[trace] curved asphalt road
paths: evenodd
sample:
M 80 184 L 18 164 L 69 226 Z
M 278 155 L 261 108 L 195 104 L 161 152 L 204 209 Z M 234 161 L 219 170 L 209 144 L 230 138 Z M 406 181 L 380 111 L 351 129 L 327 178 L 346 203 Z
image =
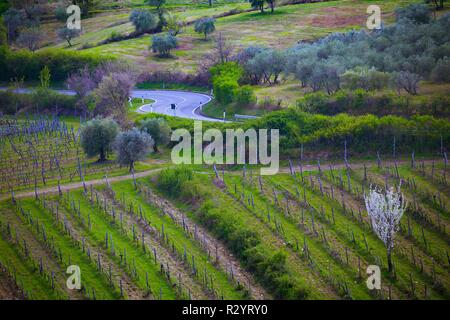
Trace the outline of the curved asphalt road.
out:
M 145 105 L 139 108 L 139 112 L 144 113 L 154 112 L 157 113 L 184 118 L 207 121 L 222 122 L 224 120 L 202 116 L 199 111 L 203 105 L 211 101 L 212 98 L 208 95 L 199 93 L 181 91 L 161 90 L 132 90 L 131 95 L 134 98 L 142 98 L 156 101 L 152 104 Z M 56 90 L 58 93 L 69 95 L 75 95 L 75 92 L 70 90 Z M 16 92 L 23 93 L 29 93 L 32 89 L 21 89 Z M 176 104 L 177 108 L 175 111 L 171 109 L 171 104 Z M 0 90 L 5 90 L 5 88 L 0 88 Z
M 131 94 L 133 98 L 140 98 L 151 99 L 155 101 L 154 103 L 140 107 L 139 112 L 145 113 L 152 112 L 185 118 L 208 121 L 221 121 L 223 120 L 202 116 L 199 112 L 202 106 L 211 101 L 211 97 L 205 94 L 189 92 L 179 91 L 155 90 L 133 90 Z M 177 108 L 176 110 L 171 110 L 171 104 L 176 104 Z

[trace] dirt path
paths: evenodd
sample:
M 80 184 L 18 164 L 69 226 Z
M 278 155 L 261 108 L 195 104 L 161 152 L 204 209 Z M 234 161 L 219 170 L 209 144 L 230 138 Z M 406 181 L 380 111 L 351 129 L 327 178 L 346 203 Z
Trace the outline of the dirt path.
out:
M 81 182 L 74 183 L 61 185 L 61 193 L 70 190 L 82 188 L 84 184 Z M 365 163 L 367 168 L 378 165 L 373 161 L 369 161 L 366 163 L 362 162 L 354 163 L 349 162 L 350 168 L 355 169 L 363 168 Z M 38 195 L 47 194 L 55 194 L 59 192 L 57 185 L 56 186 L 38 189 Z M 159 169 L 154 169 L 137 173 L 134 175 L 136 179 L 150 176 L 162 170 L 160 167 Z M 117 176 L 108 178 L 108 182 L 111 183 L 133 179 L 133 175 L 129 174 L 130 175 Z M 84 182 L 88 189 L 91 185 L 93 186 L 105 184 L 106 182 L 105 178 L 101 179 L 97 179 Z M 26 191 L 26 192 L 15 193 L 15 198 L 21 198 L 34 197 L 35 195 L 34 191 Z M 317 164 L 311 165 L 310 163 L 302 166 L 302 171 L 314 171 L 318 169 Z M 393 166 L 395 161 L 390 160 L 381 162 L 382 166 Z M 346 167 L 345 163 L 338 164 L 333 164 L 333 169 L 341 169 Z M 284 167 L 279 169 L 279 173 L 286 173 L 290 172 L 289 167 Z M 398 160 L 396 164 L 401 165 L 410 163 L 410 160 Z M 0 195 L 0 201 L 12 198 L 11 195 Z M 441 160 L 435 159 L 437 160 L 423 160 L 424 164 L 430 164 L 434 161 L 437 163 Z M 329 163 L 321 164 L 323 170 L 329 168 Z M 299 172 L 300 170 L 298 165 L 293 165 L 295 172 Z M 422 160 L 418 160 L 415 162 L 420 163 Z M 229 174 L 234 172 L 226 172 Z
M 1 266 L 0 267 L 0 300 L 24 300 L 24 297 L 20 290 L 9 275 L 8 274 L 6 270 Z
M 83 188 L 83 182 L 78 182 L 62 185 L 60 187 L 62 193 L 71 190 Z M 49 194 L 57 194 L 59 191 L 58 186 L 51 187 L 43 188 L 37 191 L 38 195 Z M 119 182 L 120 181 L 133 179 L 133 174 L 120 176 L 108 177 L 107 179 L 109 183 Z M 160 168 L 154 169 L 137 173 L 134 174 L 135 178 L 140 178 L 149 176 L 163 169 Z M 106 179 L 104 178 L 102 179 L 98 179 L 87 181 L 85 182 L 86 188 L 90 188 L 91 184 L 93 186 L 101 185 L 106 183 Z M 35 197 L 35 191 L 27 191 L 25 192 L 16 193 L 14 197 L 18 199 L 21 198 Z M 11 198 L 11 195 L 0 195 L 0 201 L 6 200 Z

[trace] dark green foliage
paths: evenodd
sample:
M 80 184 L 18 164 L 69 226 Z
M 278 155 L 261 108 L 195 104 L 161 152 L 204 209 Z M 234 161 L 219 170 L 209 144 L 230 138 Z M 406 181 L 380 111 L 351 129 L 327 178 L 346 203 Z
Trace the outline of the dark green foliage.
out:
M 99 155 L 99 161 L 105 161 L 108 154 L 112 149 L 112 144 L 114 140 L 119 132 L 119 128 L 117 124 L 114 120 L 110 119 L 93 119 L 84 124 L 81 129 L 81 145 L 86 154 L 90 157 L 94 156 Z
M 157 10 L 161 10 L 160 9 L 166 2 L 166 0 L 147 0 L 147 3 L 148 5 L 157 7 Z
M 0 14 L 4 13 L 9 7 L 9 3 L 8 0 L 0 0 Z
M 67 6 L 64 5 L 64 4 L 60 4 L 56 7 L 55 12 L 55 16 L 58 21 L 62 22 L 66 22 L 68 17 L 66 10 L 67 10 Z
M 431 18 L 431 14 L 430 10 L 428 6 L 424 4 L 412 4 L 412 5 L 402 8 L 397 8 L 395 11 L 396 16 L 397 20 L 406 19 L 418 24 L 425 24 L 430 22 Z
M 441 82 L 450 83 L 450 55 L 447 57 L 445 57 L 439 60 L 436 65 L 433 69 L 431 75 L 432 80 L 437 82 Z
M 42 50 L 33 54 L 27 50 L 11 51 L 5 46 L 0 46 L 0 71 L 0 80 L 4 81 L 8 81 L 13 78 L 20 78 L 24 77 L 26 81 L 35 81 L 39 79 L 39 74 L 45 65 L 49 67 L 54 81 L 63 81 L 72 73 L 85 67 L 94 68 L 104 62 L 115 58 L 83 53 L 75 51 L 69 51 L 57 49 L 50 49 Z

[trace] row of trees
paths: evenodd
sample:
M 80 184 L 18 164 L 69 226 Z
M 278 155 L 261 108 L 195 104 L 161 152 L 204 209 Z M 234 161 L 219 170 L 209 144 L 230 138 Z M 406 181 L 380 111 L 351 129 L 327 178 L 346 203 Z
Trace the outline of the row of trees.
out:
M 278 82 L 281 74 L 292 75 L 301 82 L 303 87 L 310 87 L 313 91 L 324 90 L 330 95 L 343 87 L 354 89 L 375 90 L 389 85 L 399 90 L 404 90 L 413 95 L 417 93 L 419 80 L 428 79 L 439 82 L 450 82 L 450 37 L 447 31 L 450 26 L 450 15 L 447 14 L 436 20 L 432 20 L 429 8 L 425 5 L 412 5 L 408 7 L 396 10 L 397 23 L 393 25 L 371 33 L 364 31 L 352 31 L 345 33 L 334 33 L 325 38 L 313 43 L 301 43 L 287 50 L 281 50 L 259 47 L 249 47 L 242 50 L 232 58 L 244 68 L 243 82 L 255 85 L 261 83 L 272 85 Z
M 259 9 L 261 13 L 264 13 L 265 11 L 265 7 L 266 3 L 270 8 L 272 14 L 273 13 L 275 9 L 276 4 L 276 0 L 250 0 L 250 3 L 253 8 L 255 8 Z
M 11 43 L 15 43 L 20 47 L 28 49 L 34 53 L 39 48 L 44 38 L 44 34 L 41 28 L 41 21 L 43 16 L 50 13 L 51 8 L 47 3 L 31 1 L 16 2 L 2 14 L 0 33 L 0 44 Z M 67 41 L 70 47 L 72 45 L 71 39 L 80 36 L 81 30 L 69 29 L 65 25 L 57 30 L 58 37 L 62 40 Z M 73 3 L 66 1 L 61 1 L 56 8 L 55 13 L 56 18 L 60 21 L 66 23 L 67 17 L 66 8 Z M 74 1 L 76 5 L 78 2 L 82 9 L 87 10 L 88 5 L 92 1 Z M 3 38 L 5 34 L 7 41 Z
M 128 166 L 131 172 L 134 168 L 135 161 L 143 160 L 148 153 L 152 152 L 158 152 L 158 146 L 166 145 L 170 140 L 171 129 L 163 118 L 155 118 L 146 120 L 141 123 L 139 129 L 135 128 L 121 132 L 118 123 L 110 118 L 96 118 L 83 125 L 81 129 L 80 141 L 83 149 L 89 157 L 99 156 L 99 162 L 106 161 L 109 154 L 115 151 L 117 155 L 117 160 L 121 165 Z

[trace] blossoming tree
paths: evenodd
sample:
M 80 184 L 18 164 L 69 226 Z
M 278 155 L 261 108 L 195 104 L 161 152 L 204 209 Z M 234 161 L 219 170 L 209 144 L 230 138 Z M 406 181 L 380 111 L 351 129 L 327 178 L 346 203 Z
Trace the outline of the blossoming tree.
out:
M 372 228 L 375 233 L 385 244 L 387 250 L 388 268 L 390 273 L 392 270 L 392 263 L 391 254 L 394 247 L 394 243 L 395 235 L 399 229 L 400 221 L 403 214 L 406 208 L 406 202 L 403 196 L 400 192 L 396 192 L 393 187 L 384 192 L 379 188 L 371 186 L 368 194 L 364 195 L 366 207 L 368 213 L 371 220 Z

